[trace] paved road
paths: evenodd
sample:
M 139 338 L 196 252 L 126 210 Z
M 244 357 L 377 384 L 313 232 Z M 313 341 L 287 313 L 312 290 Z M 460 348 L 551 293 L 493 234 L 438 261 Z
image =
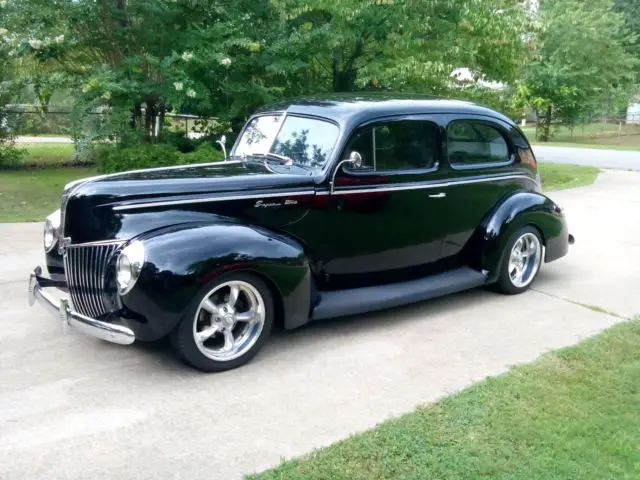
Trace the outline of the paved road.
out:
M 544 268 L 533 292 L 508 298 L 482 289 L 390 311 L 324 323 L 276 336 L 248 366 L 218 375 L 202 375 L 181 365 L 165 345 L 120 347 L 77 335 L 63 336 L 56 322 L 40 307 L 26 308 L 26 271 L 40 260 L 40 225 L 1 225 L 0 263 L 0 421 L 0 476 L 3 480 L 44 479 L 230 479 L 276 464 L 282 456 L 289 457 L 320 447 L 460 389 L 487 376 L 503 373 L 513 364 L 532 361 L 545 350 L 572 344 L 621 320 L 616 316 L 596 312 L 574 302 L 596 305 L 625 317 L 639 312 L 640 255 L 640 173 L 606 172 L 594 186 L 552 195 L 565 205 L 577 241 L 568 257 Z
M 640 151 L 623 151 L 579 148 L 567 147 L 545 146 L 534 145 L 533 149 L 538 161 L 543 162 L 572 164 L 579 165 L 592 166 L 609 169 L 630 170 L 640 171 Z
M 43 136 L 17 136 L 16 139 L 16 143 L 20 144 L 31 143 L 73 143 L 72 139 L 68 137 L 53 136 L 49 137 Z

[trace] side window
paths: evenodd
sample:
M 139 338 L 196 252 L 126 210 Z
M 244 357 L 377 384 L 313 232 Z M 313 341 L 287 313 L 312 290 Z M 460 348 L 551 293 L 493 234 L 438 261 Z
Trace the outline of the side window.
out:
M 482 164 L 491 164 L 508 162 L 510 154 L 508 145 L 505 139 L 498 129 L 484 123 L 466 120 L 452 122 L 447 129 L 447 140 L 449 161 L 452 166 L 470 166 Z
M 438 135 L 438 127 L 433 123 L 426 121 L 401 121 L 377 124 L 363 128 L 357 132 L 346 147 L 344 157 L 354 150 L 360 153 L 364 162 L 361 168 L 372 171 L 394 171 L 421 169 L 429 169 L 437 164 L 440 152 L 440 145 Z

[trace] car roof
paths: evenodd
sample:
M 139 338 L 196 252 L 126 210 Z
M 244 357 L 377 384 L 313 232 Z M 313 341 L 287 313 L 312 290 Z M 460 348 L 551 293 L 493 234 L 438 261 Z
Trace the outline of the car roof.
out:
M 254 113 L 263 114 L 269 112 L 284 112 L 294 114 L 302 114 L 330 118 L 342 125 L 360 123 L 378 117 L 407 114 L 455 113 L 483 115 L 493 117 L 503 121 L 511 125 L 515 125 L 513 121 L 504 115 L 490 108 L 469 101 L 416 95 L 361 93 L 356 94 L 334 94 L 291 98 L 264 106 Z

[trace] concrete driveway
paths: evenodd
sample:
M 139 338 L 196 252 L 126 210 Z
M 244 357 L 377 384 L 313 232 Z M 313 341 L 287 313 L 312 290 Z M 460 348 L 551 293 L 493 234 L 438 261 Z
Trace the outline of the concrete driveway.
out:
M 605 172 L 595 186 L 553 194 L 566 208 L 576 242 L 568 257 L 544 267 L 533 291 L 515 297 L 502 296 L 482 289 L 394 310 L 322 323 L 290 333 L 278 333 L 249 366 L 214 376 L 201 374 L 180 365 L 166 345 L 120 347 L 77 335 L 63 336 L 56 321 L 40 307 L 26 307 L 26 274 L 40 260 L 41 225 L 2 225 L 0 317 L 0 479 L 124 478 L 153 479 L 230 479 L 277 464 L 280 458 L 303 454 L 462 388 L 489 375 L 501 374 L 514 364 L 533 361 L 542 352 L 574 343 L 640 311 L 640 214 L 640 172 Z M 621 317 L 597 312 L 578 303 L 599 306 Z
M 623 151 L 600 149 L 596 149 L 534 145 L 533 147 L 534 153 L 538 161 L 543 162 L 559 163 L 590 166 L 609 169 L 630 170 L 640 171 L 640 151 Z

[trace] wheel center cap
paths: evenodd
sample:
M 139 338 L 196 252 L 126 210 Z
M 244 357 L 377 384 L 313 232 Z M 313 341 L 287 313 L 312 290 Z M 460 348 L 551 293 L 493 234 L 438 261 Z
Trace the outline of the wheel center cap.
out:
M 234 319 L 234 315 L 231 313 L 226 313 L 222 318 L 222 323 L 225 328 L 232 328 L 235 322 Z

